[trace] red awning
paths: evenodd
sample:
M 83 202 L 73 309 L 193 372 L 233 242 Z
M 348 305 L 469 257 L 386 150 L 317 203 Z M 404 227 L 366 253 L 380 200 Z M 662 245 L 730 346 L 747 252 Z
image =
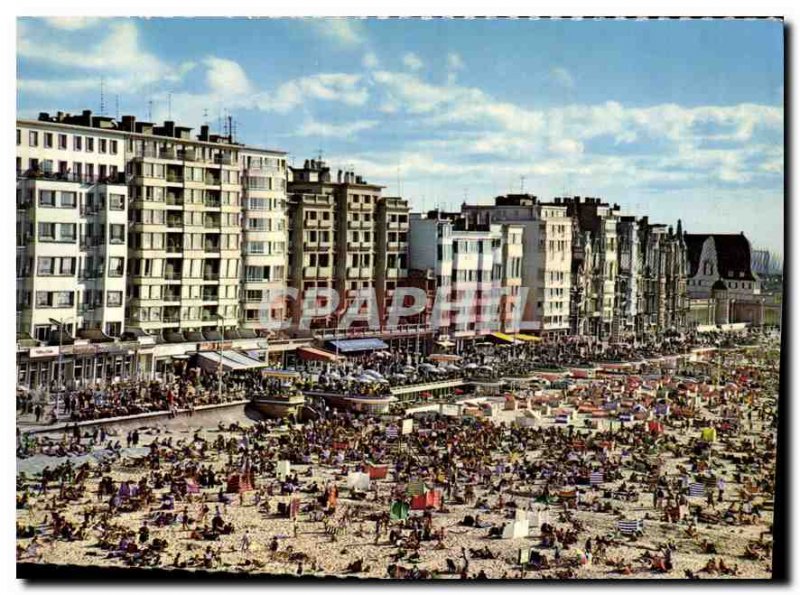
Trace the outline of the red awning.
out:
M 323 361 L 332 362 L 340 360 L 342 358 L 331 352 L 313 347 L 298 347 L 297 352 L 301 359 L 309 361 Z

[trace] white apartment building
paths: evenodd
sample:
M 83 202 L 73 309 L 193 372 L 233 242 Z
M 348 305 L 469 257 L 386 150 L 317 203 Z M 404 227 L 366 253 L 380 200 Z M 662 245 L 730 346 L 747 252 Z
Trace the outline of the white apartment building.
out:
M 567 208 L 558 202 L 554 203 L 539 202 L 534 195 L 510 195 L 497 197 L 494 205 L 462 205 L 462 212 L 473 221 L 481 224 L 498 223 L 513 223 L 523 230 L 521 286 L 529 288 L 522 318 L 526 323 L 525 330 L 537 334 L 555 335 L 568 333 L 569 327 L 569 314 L 571 283 L 572 221 L 567 215 Z
M 286 286 L 288 260 L 286 182 L 286 161 L 284 152 L 245 148 L 239 154 L 243 183 L 243 235 L 242 254 L 244 275 L 242 285 L 243 327 L 257 329 L 262 326 L 261 316 L 262 308 L 268 308 L 271 321 L 282 322 L 285 317 L 286 300 L 271 300 L 268 305 L 264 303 L 270 290 L 279 290 Z
M 434 271 L 438 284 L 436 311 L 432 313 L 434 324 L 438 324 L 440 336 L 449 336 L 459 349 L 466 341 L 498 331 L 517 332 L 507 314 L 511 311 L 521 283 L 522 253 L 522 230 L 521 226 L 496 224 L 484 225 L 472 223 L 461 215 L 433 211 L 426 214 L 412 214 L 410 222 L 410 243 L 409 260 L 411 269 Z M 503 299 L 502 287 L 509 287 L 510 299 Z
M 125 326 L 127 248 L 128 193 L 123 173 L 125 169 L 124 136 L 117 131 L 104 129 L 107 119 L 99 119 L 97 128 L 87 128 L 47 119 L 43 120 L 18 120 L 16 130 L 17 210 L 16 224 L 17 238 L 17 332 L 38 340 L 58 344 L 55 321 L 63 322 L 64 335 L 62 341 L 72 342 L 76 335 L 102 339 L 121 336 Z

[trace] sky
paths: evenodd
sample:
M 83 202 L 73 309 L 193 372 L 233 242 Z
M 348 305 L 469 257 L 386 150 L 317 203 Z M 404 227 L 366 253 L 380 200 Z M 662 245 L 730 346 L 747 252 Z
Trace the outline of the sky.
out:
M 556 196 L 594 196 L 619 205 L 623 212 L 674 225 L 679 217 L 688 232 L 746 233 L 754 246 L 783 254 L 784 153 L 783 26 L 779 21 L 707 20 L 425 20 L 160 18 L 156 19 L 22 18 L 17 23 L 19 117 L 35 117 L 40 111 L 99 112 L 102 80 L 106 115 L 131 114 L 156 121 L 170 119 L 197 128 L 205 122 L 218 132 L 220 117 L 230 113 L 240 142 L 286 151 L 294 165 L 321 154 L 333 169 L 353 169 L 372 183 L 385 185 L 384 195 L 407 197 L 415 210 L 434 208 L 458 209 L 462 202 L 489 204 L 497 194 L 523 191 L 548 200 Z

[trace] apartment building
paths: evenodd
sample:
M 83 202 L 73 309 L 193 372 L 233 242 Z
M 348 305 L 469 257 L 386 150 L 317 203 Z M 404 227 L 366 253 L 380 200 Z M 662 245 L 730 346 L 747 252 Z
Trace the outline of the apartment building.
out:
M 311 321 L 316 328 L 334 327 L 357 297 L 365 295 L 363 290 L 374 290 L 379 299 L 377 304 L 365 303 L 359 311 L 362 316 L 371 316 L 370 307 L 377 307 L 379 317 L 386 312 L 386 301 L 407 274 L 406 258 L 407 246 L 408 204 L 403 199 L 392 197 L 384 199 L 381 194 L 383 186 L 368 183 L 363 177 L 351 171 L 338 170 L 335 180 L 329 166 L 320 159 L 310 159 L 300 168 L 290 168 L 289 195 L 290 252 L 290 284 L 302 291 L 315 287 L 330 287 L 338 292 L 340 301 L 337 309 L 328 320 Z M 355 327 L 368 325 L 366 321 L 354 323 Z M 295 321 L 299 311 L 295 305 Z
M 394 292 L 398 287 L 406 286 L 408 277 L 408 252 L 409 208 L 408 201 L 398 197 L 380 197 L 375 212 L 375 258 L 374 273 L 376 297 L 381 307 L 381 321 L 385 322 L 388 310 L 391 306 Z
M 572 240 L 572 222 L 564 205 L 553 202 L 540 202 L 535 195 L 512 194 L 496 197 L 494 205 L 462 205 L 462 212 L 479 224 L 508 223 L 520 226 L 523 231 L 523 243 L 521 273 L 521 285 L 529 289 L 522 318 L 527 322 L 526 331 L 551 336 L 566 334 L 569 330 L 569 315 L 571 284 Z
M 205 125 L 197 139 L 191 137 L 191 129 L 166 121 L 163 126 L 138 121 L 132 116 L 124 116 L 119 126 L 126 135 L 126 151 L 131 207 L 130 227 L 129 324 L 174 343 L 203 340 L 221 340 L 226 329 L 235 334 L 240 322 L 239 290 L 242 268 L 242 190 L 239 152 L 242 148 L 228 138 L 210 134 Z
M 63 324 L 63 341 L 71 342 L 75 336 L 120 337 L 125 326 L 128 194 L 123 173 L 125 169 L 124 136 L 107 128 L 108 119 L 95 118 L 92 130 L 66 122 L 62 115 L 52 118 L 43 113 L 37 121 L 18 120 L 16 134 L 17 206 L 16 222 L 17 248 L 17 332 L 37 340 L 57 342 L 55 320 Z
M 424 214 L 411 214 L 409 266 L 416 271 L 432 271 L 437 280 L 436 309 L 430 313 L 431 324 L 438 328 L 439 338 L 448 338 L 460 349 L 467 341 L 499 331 L 513 333 L 519 330 L 512 315 L 522 280 L 523 231 L 521 226 L 512 224 L 476 224 L 462 214 L 431 211 Z M 507 299 L 503 299 L 503 287 L 507 288 Z
M 285 319 L 286 300 L 269 299 L 269 292 L 286 288 L 288 259 L 286 184 L 286 164 L 285 153 L 260 149 L 242 148 L 239 153 L 243 192 L 243 242 L 242 246 L 243 272 L 241 302 L 242 300 L 243 328 L 258 329 L 263 326 L 262 315 L 269 315 L 270 321 L 281 322 Z
M 579 197 L 558 199 L 553 202 L 567 206 L 567 215 L 573 219 L 573 243 L 572 284 L 576 289 L 572 295 L 571 315 L 573 320 L 573 331 L 579 334 L 586 334 L 601 340 L 610 340 L 614 330 L 616 279 L 618 271 L 617 250 L 617 223 L 619 216 L 619 206 L 606 204 L 599 199 L 588 197 L 583 200 Z
M 642 267 L 643 263 L 639 229 L 639 223 L 634 216 L 621 216 L 617 224 L 618 250 L 619 269 L 617 279 L 617 292 L 615 323 L 615 336 L 622 338 L 634 337 L 642 333 L 642 324 L 640 304 L 642 299 L 643 285 Z

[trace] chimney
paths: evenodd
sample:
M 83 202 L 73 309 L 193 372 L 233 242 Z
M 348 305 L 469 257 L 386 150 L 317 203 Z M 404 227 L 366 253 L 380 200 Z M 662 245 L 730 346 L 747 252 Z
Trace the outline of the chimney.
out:
M 49 118 L 49 113 L 45 112 L 40 112 L 38 118 L 39 121 L 49 121 L 50 117 Z
M 164 135 L 166 136 L 173 137 L 175 134 L 175 125 L 174 121 L 165 121 L 164 124 Z
M 131 115 L 122 115 L 122 130 L 130 132 L 135 132 L 135 124 L 136 120 L 135 116 Z
M 337 173 L 337 183 L 342 183 L 342 170 L 338 170 Z
M 209 139 L 209 126 L 207 125 L 202 125 L 200 131 L 199 140 L 204 141 L 208 141 Z

